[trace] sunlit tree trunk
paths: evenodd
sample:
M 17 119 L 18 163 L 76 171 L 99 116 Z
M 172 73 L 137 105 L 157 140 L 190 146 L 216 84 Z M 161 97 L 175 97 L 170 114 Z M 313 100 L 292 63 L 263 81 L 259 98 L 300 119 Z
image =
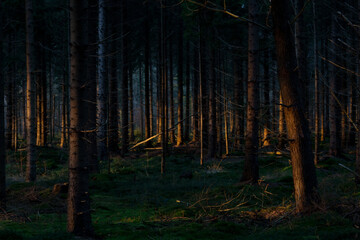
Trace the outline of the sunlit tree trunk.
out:
M 177 146 L 180 146 L 183 142 L 183 122 L 182 124 L 183 116 L 183 26 L 181 21 L 180 28 L 180 29 L 178 33 L 178 75 L 177 73 L 178 81 L 178 97 L 177 95 L 178 100 L 177 117 L 178 117 L 177 134 Z
M 263 87 L 264 93 L 264 113 L 263 111 L 264 119 L 264 129 L 262 142 L 263 146 L 269 146 L 270 144 L 270 140 L 271 120 L 272 116 L 271 115 L 272 113 L 270 107 L 270 61 L 269 52 L 268 50 L 264 52 L 264 83 Z
M 36 180 L 36 115 L 36 97 L 35 74 L 35 65 L 36 67 L 35 58 L 34 31 L 33 6 L 33 0 L 26 0 L 25 4 L 26 14 L 26 55 L 27 77 L 27 85 L 26 93 L 27 105 L 26 109 L 27 129 L 27 158 L 26 177 L 26 181 L 31 182 Z
M 69 163 L 69 187 L 67 209 L 67 227 L 68 231 L 76 235 L 85 237 L 93 235 L 93 230 L 91 222 L 89 190 L 89 160 L 91 157 L 91 152 L 87 152 L 87 141 L 85 132 L 91 130 L 86 128 L 89 114 L 88 103 L 86 103 L 92 93 L 90 93 L 90 88 L 86 87 L 88 77 L 88 60 L 87 56 L 88 38 L 88 1 L 84 0 L 70 0 L 70 25 L 71 67 L 70 71 L 71 75 L 70 86 L 70 140 Z
M 304 212 L 311 211 L 319 201 L 317 190 L 317 179 L 315 169 L 311 143 L 310 132 L 305 114 L 303 92 L 305 87 L 299 79 L 298 73 L 293 69 L 296 69 L 296 57 L 294 41 L 291 29 L 290 23 L 293 18 L 291 12 L 290 2 L 286 0 L 272 0 L 272 12 L 274 28 L 274 34 L 276 47 L 278 67 L 278 72 L 281 95 L 285 106 L 284 110 L 290 147 L 291 160 L 292 164 L 294 185 L 296 205 L 297 212 Z
M 258 76 L 259 66 L 259 27 L 252 22 L 258 22 L 259 10 L 259 3 L 255 0 L 251 0 L 249 3 L 249 18 L 251 22 L 249 22 L 248 49 L 248 81 L 247 85 L 248 89 L 247 116 L 247 124 L 245 140 L 245 161 L 243 170 L 242 181 L 250 181 L 253 183 L 257 183 L 259 176 L 258 153 L 258 146 L 259 142 L 258 137 L 258 126 L 259 90 Z

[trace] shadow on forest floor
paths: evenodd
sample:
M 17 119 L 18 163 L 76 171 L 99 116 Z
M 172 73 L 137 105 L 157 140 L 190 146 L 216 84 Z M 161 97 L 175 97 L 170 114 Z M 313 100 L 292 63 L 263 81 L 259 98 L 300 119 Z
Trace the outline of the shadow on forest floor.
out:
M 340 162 L 353 170 L 355 162 L 338 159 L 326 158 L 319 163 L 317 171 L 321 196 L 323 201 L 317 212 L 306 216 L 300 216 L 295 213 L 291 168 L 288 157 L 263 153 L 259 159 L 261 180 L 258 185 L 244 185 L 238 184 L 242 170 L 242 157 L 233 156 L 217 161 L 211 161 L 200 167 L 195 153 L 182 154 L 178 151 L 167 159 L 165 176 L 160 177 L 160 157 L 146 154 L 141 154 L 125 159 L 118 157 L 112 158 L 110 175 L 105 170 L 107 163 L 102 163 L 102 173 L 91 176 L 92 219 L 96 234 L 103 239 L 290 239 L 355 239 L 360 237 L 357 229 L 360 224 L 359 190 L 354 183 L 354 177 L 349 171 L 338 166 Z M 66 193 L 53 193 L 53 184 L 66 182 L 67 178 L 66 164 L 67 156 L 62 150 L 51 148 L 44 148 L 39 151 L 38 171 L 39 177 L 35 184 L 23 183 L 22 176 L 24 169 L 24 152 L 9 154 L 7 170 L 9 174 L 8 183 L 8 207 L 7 212 L 0 213 L 0 239 L 72 239 L 72 236 L 66 233 Z

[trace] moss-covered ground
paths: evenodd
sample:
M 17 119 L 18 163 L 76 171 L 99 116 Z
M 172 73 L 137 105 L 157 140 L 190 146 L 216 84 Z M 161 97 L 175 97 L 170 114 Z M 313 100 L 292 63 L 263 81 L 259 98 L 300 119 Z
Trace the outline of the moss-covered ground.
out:
M 360 212 L 359 203 L 360 190 L 354 183 L 354 174 L 337 164 L 341 163 L 353 170 L 355 165 L 350 154 L 348 160 L 325 158 L 320 161 L 317 171 L 320 192 L 322 200 L 318 211 L 308 215 L 296 215 L 293 194 L 292 171 L 288 157 L 264 153 L 259 157 L 261 181 L 256 185 L 239 184 L 244 159 L 240 156 L 231 156 L 221 160 L 208 162 L 203 166 L 199 166 L 199 160 L 196 154 L 183 152 L 170 155 L 166 161 L 166 175 L 160 176 L 160 156 L 148 157 L 144 154 L 127 158 L 113 157 L 111 163 L 111 173 L 108 173 L 107 163 L 103 163 L 101 173 L 92 175 L 90 182 L 91 192 L 92 220 L 95 232 L 99 239 L 258 239 L 359 239 Z M 34 183 L 25 183 L 23 178 L 25 163 L 24 152 L 8 152 L 8 197 L 7 210 L 0 213 L 0 239 L 33 239 L 39 240 L 76 239 L 66 232 L 66 194 L 53 194 L 53 184 L 67 182 L 67 153 L 57 148 L 43 148 L 39 151 L 38 170 L 38 180 Z

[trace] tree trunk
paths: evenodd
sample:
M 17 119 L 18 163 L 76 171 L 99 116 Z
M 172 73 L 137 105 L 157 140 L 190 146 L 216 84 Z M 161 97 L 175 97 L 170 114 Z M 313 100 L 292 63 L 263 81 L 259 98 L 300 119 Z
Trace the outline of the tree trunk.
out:
M 146 18 L 144 22 L 145 24 L 144 28 L 145 32 L 145 70 L 144 68 L 145 74 L 145 125 L 145 139 L 146 139 L 150 138 L 152 134 L 151 129 L 152 129 L 151 125 L 150 112 L 150 72 L 151 71 L 150 66 L 150 36 L 149 15 L 149 2 L 147 2 L 146 5 Z
M 186 118 L 185 122 L 184 133 L 184 140 L 187 141 L 189 140 L 189 135 L 191 122 L 190 113 L 190 69 L 190 43 L 191 42 L 187 41 L 186 46 L 186 77 L 185 82 L 186 94 L 185 113 L 185 118 Z
M 67 227 L 68 231 L 78 236 L 93 236 L 93 230 L 91 222 L 89 188 L 89 160 L 91 157 L 91 153 L 87 152 L 87 143 L 85 131 L 92 130 L 85 127 L 89 119 L 87 117 L 90 112 L 86 102 L 91 94 L 89 88 L 82 88 L 87 82 L 88 65 L 87 67 L 88 60 L 86 55 L 88 43 L 88 26 L 87 22 L 88 12 L 87 0 L 70 0 L 70 31 L 71 61 L 70 102 L 70 140 L 69 163 L 69 182 L 68 205 L 68 218 Z
M 0 206 L 2 209 L 6 209 L 6 172 L 5 168 L 6 164 L 6 159 L 5 138 L 5 125 L 4 112 L 5 108 L 4 101 L 4 80 L 2 72 L 0 72 Z M 1 22 L 0 29 L 0 49 L 3 49 L 3 42 L 2 40 L 3 34 L 2 32 L 4 19 L 3 17 L 2 0 L 0 0 L 0 18 Z M 0 68 L 3 69 L 2 61 L 3 59 L 3 55 L 1 50 L 0 53 Z
M 264 113 L 263 111 L 264 119 L 264 128 L 262 144 L 265 147 L 270 145 L 270 139 L 271 119 L 270 98 L 270 74 L 269 69 L 270 61 L 269 52 L 267 49 L 264 53 L 264 83 L 263 87 L 264 93 Z
M 182 124 L 183 116 L 183 28 L 182 21 L 180 25 L 180 30 L 178 34 L 178 39 L 179 37 L 178 44 L 178 73 L 178 102 L 178 107 L 177 111 L 178 113 L 177 138 L 177 146 L 179 146 L 184 143 L 183 142 L 183 122 Z
M 305 107 L 304 107 L 306 119 L 310 117 L 309 110 L 309 101 L 310 97 L 309 90 L 309 80 L 307 70 L 307 41 L 305 37 L 306 30 L 305 27 L 305 16 L 304 12 L 305 4 L 305 0 L 296 0 L 295 6 L 296 10 L 297 18 L 295 22 L 295 36 L 296 36 L 295 40 L 296 52 L 298 72 L 300 81 L 304 84 L 304 101 Z
M 113 37 L 113 38 L 109 47 L 109 51 L 113 54 L 109 58 L 109 96 L 109 122 L 108 129 L 109 127 L 108 136 L 108 143 L 109 151 L 113 153 L 117 153 L 119 149 L 118 147 L 119 139 L 119 130 L 118 97 L 118 91 L 117 60 L 117 56 L 116 52 L 118 51 L 117 41 L 115 40 L 118 36 L 116 27 L 118 23 L 118 16 L 119 12 L 118 1 L 113 0 L 109 2 L 111 3 L 109 11 L 111 11 L 110 20 L 111 18 L 111 24 L 109 24 L 109 32 Z M 127 104 L 127 98 L 126 101 Z
M 319 201 L 319 197 L 317 193 L 317 180 L 313 158 L 310 134 L 304 108 L 303 99 L 304 84 L 299 79 L 298 73 L 293 69 L 296 69 L 296 56 L 294 43 L 290 23 L 292 18 L 290 3 L 286 0 L 272 0 L 272 12 L 274 27 L 274 35 L 275 39 L 277 56 L 279 81 L 281 94 L 283 100 L 288 136 L 289 140 L 295 192 L 296 207 L 298 212 L 304 212 L 311 211 Z
M 337 101 L 339 96 L 337 92 L 341 86 L 339 77 L 337 75 L 335 66 L 331 63 L 329 66 L 329 82 L 330 87 L 329 92 L 330 90 L 329 103 L 329 118 L 330 138 L 329 153 L 331 156 L 338 157 L 341 155 L 341 131 L 340 127 L 341 119 L 341 112 L 340 107 Z M 331 38 L 333 42 L 332 45 L 332 51 L 330 51 L 330 60 L 333 62 L 337 62 L 338 58 L 335 52 L 334 53 L 336 46 L 334 45 L 338 38 L 337 34 L 336 19 L 336 15 L 331 15 Z
M 210 62 L 208 74 L 209 88 L 209 134 L 208 141 L 209 139 L 208 152 L 208 158 L 210 159 L 214 159 L 216 158 L 217 148 L 216 144 L 217 140 L 216 125 L 216 94 L 215 90 L 216 86 L 215 79 L 215 53 L 214 49 L 209 49 L 209 53 L 208 55 Z
M 121 0 L 122 6 L 121 5 L 122 20 L 122 76 L 122 113 L 121 115 L 122 119 L 121 123 L 122 145 L 122 150 L 121 152 L 123 156 L 128 153 L 129 141 L 129 99 L 128 94 L 129 88 L 128 90 L 129 72 L 129 50 L 130 52 L 129 45 L 129 39 L 128 35 L 130 30 L 128 26 L 127 9 L 127 0 Z
M 166 119 L 167 105 L 166 107 L 167 99 L 167 81 L 166 58 L 166 50 L 165 52 L 166 46 L 165 36 L 166 30 L 165 26 L 166 18 L 164 17 L 163 6 L 166 4 L 166 0 L 160 0 L 160 47 L 160 62 L 161 84 L 161 97 L 160 101 L 161 111 L 160 110 L 161 116 L 161 131 L 160 129 L 161 137 L 162 154 L 161 159 L 161 175 L 165 174 L 165 164 L 167 149 L 167 138 L 166 123 Z
M 257 183 L 259 177 L 258 152 L 258 146 L 259 142 L 258 137 L 258 113 L 259 103 L 258 84 L 259 57 L 258 49 L 259 47 L 259 27 L 253 23 L 258 21 L 259 10 L 259 6 L 256 0 L 251 0 L 249 3 L 249 19 L 253 22 L 249 22 L 248 51 L 248 88 L 247 119 L 247 124 L 245 144 L 245 160 L 242 178 L 242 181 L 249 181 L 253 183 Z
M 36 99 L 35 72 L 35 68 L 36 64 L 35 59 L 34 30 L 33 7 L 33 0 L 26 0 L 25 4 L 26 14 L 26 54 L 27 76 L 27 87 L 26 91 L 27 107 L 26 115 L 27 123 L 27 160 L 26 177 L 26 181 L 31 182 L 36 181 L 36 115 Z
M 98 157 L 99 161 L 107 162 L 108 161 L 107 136 L 106 125 L 107 125 L 106 102 L 106 85 L 107 81 L 106 76 L 106 60 L 105 56 L 106 52 L 105 38 L 106 28 L 106 0 L 99 0 L 99 4 L 98 27 L 98 43 L 99 41 L 98 50 L 98 61 L 97 72 L 98 77 L 97 94 L 97 124 L 98 128 L 97 135 L 97 139 Z
M 168 78 L 169 86 L 168 93 L 169 91 L 169 128 L 173 128 L 175 124 L 174 101 L 174 76 L 173 72 L 174 68 L 173 61 L 173 44 L 172 37 L 169 37 L 169 49 L 168 53 L 169 65 L 168 71 L 169 69 L 169 74 Z M 170 130 L 169 133 L 169 142 L 172 144 L 176 143 L 175 142 L 175 130 Z
M 234 105 L 235 111 L 234 109 L 235 121 L 235 140 L 234 144 L 236 150 L 239 150 L 241 145 L 241 124 L 242 124 L 241 120 L 241 116 L 242 112 L 240 107 L 241 103 L 241 99 L 242 97 L 240 91 L 241 93 L 241 86 L 242 82 L 241 75 L 241 62 L 239 58 L 239 56 L 235 56 L 233 68 L 234 76 Z
M 88 39 L 89 45 L 86 53 L 88 61 L 87 64 L 87 69 L 88 73 L 86 84 L 87 92 L 85 96 L 83 102 L 84 110 L 86 121 L 83 127 L 88 131 L 84 135 L 86 140 L 85 145 L 86 148 L 84 150 L 88 153 L 89 168 L 90 172 L 95 173 L 99 173 L 99 164 L 97 154 L 97 139 L 96 132 L 97 128 L 96 119 L 96 112 L 97 104 L 96 106 L 97 92 L 97 57 L 96 57 L 98 45 L 97 47 L 98 36 L 94 32 L 90 31 L 88 33 Z M 96 29 L 98 22 L 98 0 L 88 0 L 89 7 L 88 18 L 88 29 Z
M 193 96 L 192 103 L 193 114 L 192 121 L 192 142 L 197 142 L 199 139 L 199 97 L 198 99 L 199 93 L 199 70 L 200 72 L 199 63 L 199 49 L 194 49 L 194 58 L 193 62 L 194 66 L 193 73 L 193 91 L 192 98 Z
M 134 107 L 133 100 L 134 102 L 133 95 L 133 90 L 134 92 L 133 85 L 133 68 L 132 63 L 129 63 L 129 97 L 128 102 L 129 100 L 129 140 L 130 142 L 134 141 Z
M 317 45 L 317 32 L 316 19 L 317 21 L 316 14 L 316 0 L 313 0 L 313 21 L 314 41 L 314 75 L 315 101 L 315 130 L 315 137 L 314 158 L 314 162 L 316 166 L 318 162 L 318 157 L 319 137 L 319 126 L 320 122 L 319 115 L 319 87 L 318 70 L 317 53 L 318 50 Z

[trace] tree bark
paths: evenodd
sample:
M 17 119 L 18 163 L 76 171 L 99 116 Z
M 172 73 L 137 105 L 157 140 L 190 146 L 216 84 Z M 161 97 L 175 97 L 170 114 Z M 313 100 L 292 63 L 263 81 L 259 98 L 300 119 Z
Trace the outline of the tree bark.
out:
M 87 70 L 88 72 L 86 84 L 84 86 L 86 89 L 86 94 L 84 97 L 84 109 L 86 120 L 84 127 L 88 131 L 83 135 L 87 141 L 85 142 L 86 146 L 85 150 L 88 154 L 89 168 L 90 172 L 95 173 L 99 173 L 99 164 L 97 154 L 97 138 L 96 133 L 97 129 L 96 118 L 96 112 L 97 104 L 96 106 L 97 92 L 97 54 L 97 39 L 98 41 L 97 31 L 88 31 L 88 48 L 86 53 L 87 55 Z M 97 29 L 98 13 L 98 0 L 88 0 L 88 15 L 88 29 Z
M 105 56 L 106 52 L 105 38 L 106 28 L 106 0 L 99 0 L 98 25 L 98 43 L 99 41 L 98 50 L 98 61 L 97 72 L 98 77 L 97 94 L 97 127 L 98 125 L 97 137 L 98 159 L 105 162 L 108 161 L 107 136 L 106 125 L 107 127 L 106 100 L 106 86 L 107 82 L 106 75 L 106 60 Z
M 182 124 L 183 116 L 183 26 L 182 21 L 180 25 L 180 30 L 178 34 L 178 97 L 178 107 L 177 111 L 178 113 L 177 118 L 178 116 L 177 135 L 177 146 L 179 146 L 184 143 L 183 142 L 183 122 Z
M 289 140 L 295 192 L 296 208 L 298 212 L 304 212 L 311 211 L 319 201 L 319 197 L 317 193 L 317 180 L 313 158 L 310 134 L 307 120 L 305 116 L 305 111 L 303 101 L 303 92 L 305 87 L 299 79 L 298 73 L 293 69 L 296 69 L 296 56 L 294 43 L 294 39 L 292 35 L 290 23 L 292 18 L 290 4 L 287 0 L 272 0 L 272 12 L 274 27 L 274 35 L 275 39 L 277 56 L 279 81 L 281 94 L 283 100 L 288 136 Z
M 191 122 L 190 113 L 190 94 L 191 96 L 190 89 L 190 43 L 191 42 L 187 41 L 186 46 L 186 70 L 185 83 L 186 93 L 185 112 L 185 118 L 187 118 L 186 122 L 185 120 L 184 133 L 184 140 L 187 141 L 189 140 L 189 135 Z
M 35 79 L 35 65 L 36 67 L 35 57 L 34 32 L 33 4 L 33 0 L 26 0 L 25 4 L 26 14 L 26 54 L 27 76 L 27 86 L 26 93 L 27 109 L 26 114 L 27 126 L 27 158 L 26 177 L 26 181 L 31 182 L 36 181 L 36 115 L 36 97 L 35 90 L 36 92 Z
M 128 153 L 129 141 L 129 99 L 128 95 L 129 67 L 129 39 L 128 35 L 130 30 L 128 26 L 127 5 L 127 0 L 121 0 L 122 6 L 121 5 L 122 18 L 122 74 L 122 113 L 121 115 L 122 119 L 121 123 L 122 145 L 121 152 L 123 156 Z
M 259 27 L 252 22 L 258 22 L 259 8 L 259 3 L 255 0 L 251 0 L 249 3 L 249 18 L 251 22 L 249 22 L 248 49 L 248 94 L 247 117 L 247 126 L 245 140 L 245 160 L 242 178 L 242 181 L 249 181 L 253 183 L 257 183 L 259 177 L 258 152 L 258 117 L 259 101 L 258 76 L 257 76 L 259 68 Z
M 2 209 L 6 209 L 6 169 L 5 171 L 6 164 L 6 160 L 5 137 L 5 125 L 4 112 L 5 108 L 4 101 L 4 77 L 1 70 L 0 75 L 0 206 Z M 3 31 L 2 33 L 4 19 L 3 15 L 2 0 L 0 0 L 0 18 L 1 22 L 0 27 L 0 49 L 3 49 L 3 37 Z M 3 69 L 3 63 L 2 65 L 3 55 L 1 50 L 0 53 L 0 68 Z
M 119 131 L 118 94 L 118 87 L 117 64 L 117 56 L 119 56 L 115 53 L 119 50 L 118 46 L 116 39 L 118 36 L 116 27 L 118 23 L 119 5 L 118 1 L 113 0 L 109 2 L 111 3 L 109 11 L 111 11 L 111 24 L 109 24 L 109 32 L 113 37 L 112 41 L 109 47 L 110 47 L 112 55 L 109 59 L 109 96 L 109 125 L 108 143 L 109 151 L 116 154 L 119 150 L 118 144 L 119 142 Z M 127 104 L 128 99 L 126 99 Z
M 149 2 L 147 2 L 146 5 L 146 17 L 144 22 L 145 38 L 145 70 L 144 68 L 145 74 L 145 125 L 145 139 L 149 139 L 152 134 L 151 132 L 152 126 L 151 128 L 150 109 L 150 70 L 151 72 L 150 65 L 150 37 L 149 16 Z
M 208 55 L 210 62 L 208 74 L 209 88 L 209 134 L 208 141 L 209 139 L 208 152 L 208 158 L 210 159 L 214 159 L 216 158 L 217 148 L 216 144 L 217 140 L 216 125 L 216 94 L 215 90 L 216 86 L 215 79 L 215 53 L 214 49 L 209 49 L 209 53 Z
M 329 118 L 330 138 L 329 153 L 331 156 L 338 157 L 341 155 L 341 131 L 340 127 L 341 119 L 341 112 L 340 107 L 337 101 L 339 99 L 339 95 L 337 91 L 341 88 L 341 81 L 337 75 L 337 71 L 334 65 L 330 63 L 329 68 L 329 83 L 330 87 L 329 92 L 330 90 L 329 103 Z M 336 49 L 335 42 L 337 42 L 338 37 L 337 34 L 336 19 L 336 15 L 331 15 L 331 38 L 333 42 L 332 45 L 332 51 L 330 51 L 330 60 L 333 62 L 338 62 L 335 60 L 339 60 L 335 52 Z
M 67 227 L 68 231 L 78 236 L 88 237 L 93 235 L 93 230 L 91 222 L 89 188 L 89 160 L 91 157 L 91 152 L 86 152 L 87 148 L 86 131 L 93 130 L 86 127 L 89 110 L 87 101 L 91 93 L 89 87 L 82 87 L 87 84 L 88 62 L 87 54 L 88 40 L 88 5 L 86 0 L 70 0 L 70 30 L 71 62 L 70 101 L 70 140 L 69 163 L 69 181 L 68 204 L 68 218 Z

